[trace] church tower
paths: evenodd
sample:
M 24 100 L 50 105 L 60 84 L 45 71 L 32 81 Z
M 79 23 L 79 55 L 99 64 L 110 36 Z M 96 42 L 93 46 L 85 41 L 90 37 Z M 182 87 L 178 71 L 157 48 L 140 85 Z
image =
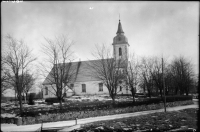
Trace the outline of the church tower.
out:
M 124 60 L 128 60 L 128 48 L 129 46 L 127 37 L 124 34 L 124 30 L 123 32 L 122 26 L 120 21 L 119 19 L 118 29 L 116 34 L 118 34 L 114 37 L 113 42 L 113 51 L 114 59 L 117 60 L 121 59 Z

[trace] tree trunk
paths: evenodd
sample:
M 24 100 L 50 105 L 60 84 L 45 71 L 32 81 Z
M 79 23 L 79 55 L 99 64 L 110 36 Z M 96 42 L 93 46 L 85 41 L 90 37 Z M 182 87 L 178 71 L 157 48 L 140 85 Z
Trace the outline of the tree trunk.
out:
M 24 101 L 26 104 L 26 98 L 25 93 L 23 93 L 24 97 Z
M 26 94 L 26 98 L 25 96 L 27 102 L 28 98 L 28 93 L 24 93 Z
M 148 93 L 148 97 L 151 98 L 151 93 L 149 88 L 147 88 Z
M 133 87 L 132 86 L 131 91 L 133 99 L 133 104 L 135 104 L 135 91 Z
M 160 89 L 160 94 L 162 98 L 162 89 Z
M 113 105 L 114 107 L 115 103 L 115 97 L 112 97 Z
M 20 110 L 20 115 L 22 115 L 22 111 L 23 113 L 22 108 L 22 96 L 20 92 L 19 95 L 20 93 L 19 98 Z
M 169 88 L 167 86 L 166 89 L 165 95 L 168 95 L 169 93 Z
M 62 99 L 59 99 L 60 109 L 61 111 L 62 109 Z
M 144 94 L 146 91 L 145 90 L 145 86 L 143 86 L 143 90 Z
M 131 97 L 133 97 L 133 104 L 135 104 L 135 95 Z
M 159 96 L 158 93 L 158 87 L 156 87 L 156 95 Z
M 16 93 L 16 89 L 15 92 L 15 106 L 17 104 Z
M 178 89 L 176 87 L 175 91 L 175 95 L 179 94 L 178 93 Z

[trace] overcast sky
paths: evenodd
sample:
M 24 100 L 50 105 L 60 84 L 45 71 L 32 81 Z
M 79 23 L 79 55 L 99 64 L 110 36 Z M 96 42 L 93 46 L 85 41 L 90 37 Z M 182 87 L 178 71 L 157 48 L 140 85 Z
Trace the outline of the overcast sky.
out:
M 8 2 L 2 2 L 1 7 L 2 35 L 10 34 L 17 39 L 22 39 L 33 49 L 33 53 L 40 58 L 40 45 L 45 42 L 43 37 L 54 38 L 55 35 L 60 35 L 62 34 L 67 35 L 76 42 L 72 49 L 75 53 L 76 59 L 75 61 L 92 59 L 91 53 L 94 49 L 96 44 L 100 45 L 103 43 L 112 48 L 113 39 L 116 35 L 119 19 L 119 15 L 120 13 L 121 24 L 130 45 L 130 51 L 135 52 L 136 55 L 141 56 L 150 56 L 154 55 L 162 57 L 173 58 L 182 55 L 192 60 L 195 67 L 195 71 L 198 72 L 199 56 L 198 36 L 199 34 L 199 2 L 156 2 L 110 1 L 66 1 L 68 2 L 60 1 L 59 2 L 53 1 L 49 2 L 45 1 L 41 2 L 40 1 L 34 2 L 27 2 L 16 3 Z

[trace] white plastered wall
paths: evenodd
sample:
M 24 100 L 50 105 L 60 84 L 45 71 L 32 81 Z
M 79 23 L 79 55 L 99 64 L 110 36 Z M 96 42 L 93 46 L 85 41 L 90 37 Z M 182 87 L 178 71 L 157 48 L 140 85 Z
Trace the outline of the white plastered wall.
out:
M 90 81 L 86 82 L 76 82 L 74 85 L 75 91 L 75 95 L 91 95 L 89 94 L 93 95 L 97 94 L 95 95 L 104 94 L 108 94 L 108 90 L 104 84 L 103 87 L 103 91 L 99 91 L 99 83 L 101 83 L 101 81 Z M 82 92 L 82 84 L 85 84 L 86 86 L 86 92 Z
M 90 81 L 86 82 L 75 82 L 74 85 L 74 89 L 75 95 L 103 95 L 107 94 L 108 96 L 109 92 L 106 86 L 104 84 L 103 87 L 103 91 L 99 91 L 99 83 L 101 83 L 101 81 Z M 48 88 L 48 95 L 46 95 L 46 92 L 44 87 L 43 92 L 43 96 L 44 98 L 48 98 L 57 97 L 52 93 L 56 93 L 55 92 L 52 87 L 51 85 L 45 85 L 45 87 L 49 87 Z M 120 86 L 118 86 L 117 94 L 131 94 L 130 90 L 127 90 L 125 87 L 121 86 L 123 87 L 121 92 L 120 90 Z M 82 92 L 82 84 L 85 84 L 86 86 L 86 92 Z

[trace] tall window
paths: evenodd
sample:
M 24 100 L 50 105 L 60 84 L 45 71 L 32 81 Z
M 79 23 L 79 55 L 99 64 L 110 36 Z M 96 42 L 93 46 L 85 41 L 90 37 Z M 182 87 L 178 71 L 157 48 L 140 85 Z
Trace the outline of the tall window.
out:
M 45 95 L 48 95 L 48 87 L 45 87 Z
M 122 56 L 122 50 L 123 49 L 119 48 L 119 56 Z
M 103 91 L 103 83 L 99 83 L 99 92 L 102 91 Z
M 122 91 L 122 86 L 120 86 L 120 91 Z
M 82 84 L 82 92 L 86 92 L 86 84 Z

